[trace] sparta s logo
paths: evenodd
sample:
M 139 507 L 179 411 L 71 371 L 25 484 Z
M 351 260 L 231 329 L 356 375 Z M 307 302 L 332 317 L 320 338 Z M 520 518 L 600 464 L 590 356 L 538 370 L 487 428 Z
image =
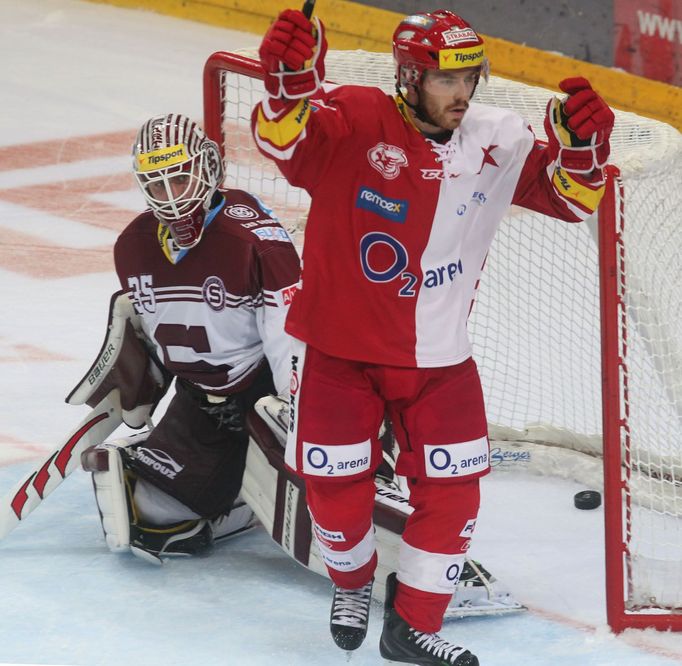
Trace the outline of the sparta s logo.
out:
M 408 165 L 408 160 L 403 150 L 396 146 L 380 142 L 368 151 L 367 155 L 370 165 L 375 169 L 381 173 L 383 177 L 390 180 L 396 178 L 399 174 L 401 167 Z

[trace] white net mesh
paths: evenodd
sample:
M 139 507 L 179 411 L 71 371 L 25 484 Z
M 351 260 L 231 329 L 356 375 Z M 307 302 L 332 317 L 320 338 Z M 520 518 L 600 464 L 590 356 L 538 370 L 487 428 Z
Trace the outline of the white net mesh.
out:
M 682 179 L 682 137 L 674 127 L 619 111 L 611 140 L 613 161 L 621 170 L 624 189 L 625 221 L 620 238 L 624 272 L 620 286 L 623 300 L 621 355 L 625 361 L 621 391 L 622 409 L 626 419 L 623 431 L 626 522 L 623 531 L 630 580 L 627 588 L 628 608 L 671 608 L 682 612 L 682 270 L 682 226 L 680 222 Z M 484 389 L 492 439 L 531 442 L 581 451 L 594 459 L 601 455 L 602 429 L 601 394 L 600 301 L 596 218 L 578 226 L 564 223 L 514 206 L 500 227 L 488 259 L 469 327 Z M 305 193 L 288 185 L 271 162 L 258 154 L 250 134 L 250 114 L 263 93 L 259 80 L 225 71 L 222 78 L 227 185 L 257 192 L 301 242 L 309 200 Z M 393 93 L 394 73 L 390 55 L 360 52 L 331 52 L 327 58 L 327 79 L 333 82 L 375 85 Z M 551 92 L 495 77 L 476 92 L 477 101 L 516 110 L 531 123 L 539 139 L 544 139 L 543 118 Z

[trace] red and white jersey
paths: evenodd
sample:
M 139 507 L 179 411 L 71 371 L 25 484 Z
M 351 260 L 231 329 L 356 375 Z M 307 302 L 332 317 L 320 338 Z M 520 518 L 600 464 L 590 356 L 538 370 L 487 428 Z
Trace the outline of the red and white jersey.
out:
M 161 226 L 149 210 L 138 216 L 118 237 L 114 250 L 115 267 L 123 289 L 128 292 L 148 337 L 154 343 L 159 358 L 170 372 L 213 394 L 227 394 L 240 390 L 250 383 L 266 356 L 272 369 L 276 388 L 280 392 L 288 388 L 290 364 L 289 338 L 284 331 L 284 321 L 299 275 L 299 258 L 289 236 L 264 205 L 248 193 L 237 190 L 225 190 L 223 203 L 206 228 L 198 245 L 181 252 L 174 246 L 166 228 Z
M 445 145 L 429 140 L 417 130 L 401 100 L 369 87 L 343 86 L 330 88 L 311 99 L 287 102 L 266 98 L 252 113 L 253 132 L 260 151 L 275 162 L 291 184 L 305 188 L 312 198 L 304 242 L 302 280 L 287 319 L 287 332 L 330 355 L 385 365 L 435 367 L 460 363 L 471 355 L 466 324 L 484 262 L 499 223 L 512 202 L 574 223 L 587 218 L 596 208 L 603 193 L 603 183 L 592 184 L 556 168 L 524 119 L 510 111 L 472 103 L 459 127 Z

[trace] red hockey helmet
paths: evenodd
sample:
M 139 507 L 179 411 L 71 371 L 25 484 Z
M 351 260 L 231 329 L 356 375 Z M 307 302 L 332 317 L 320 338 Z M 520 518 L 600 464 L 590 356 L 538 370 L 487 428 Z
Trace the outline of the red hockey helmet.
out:
M 396 80 L 398 87 L 419 84 L 424 69 L 439 69 L 446 70 L 479 67 L 481 76 L 487 80 L 489 71 L 489 66 L 482 39 L 463 18 L 447 10 L 438 10 L 433 12 L 416 14 L 403 19 L 396 29 L 393 36 L 393 54 L 396 67 Z

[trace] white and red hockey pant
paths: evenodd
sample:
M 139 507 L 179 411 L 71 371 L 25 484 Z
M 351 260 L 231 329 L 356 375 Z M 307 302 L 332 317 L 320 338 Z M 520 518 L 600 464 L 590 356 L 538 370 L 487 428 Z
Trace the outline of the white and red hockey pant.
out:
M 480 502 L 479 477 L 489 472 L 489 450 L 484 404 L 477 368 L 472 358 L 456 366 L 437 368 L 405 368 L 382 366 L 331 357 L 296 340 L 294 344 L 290 423 L 285 463 L 306 480 L 307 500 L 320 553 L 335 584 L 345 588 L 359 588 L 372 578 L 377 564 L 372 516 L 374 504 L 373 474 L 381 459 L 381 446 L 377 436 L 385 411 L 389 413 L 400 450 L 396 471 L 408 478 L 413 512 L 407 520 L 400 547 L 396 610 L 413 628 L 430 633 L 440 629 L 445 611 L 456 586 L 475 525 Z

